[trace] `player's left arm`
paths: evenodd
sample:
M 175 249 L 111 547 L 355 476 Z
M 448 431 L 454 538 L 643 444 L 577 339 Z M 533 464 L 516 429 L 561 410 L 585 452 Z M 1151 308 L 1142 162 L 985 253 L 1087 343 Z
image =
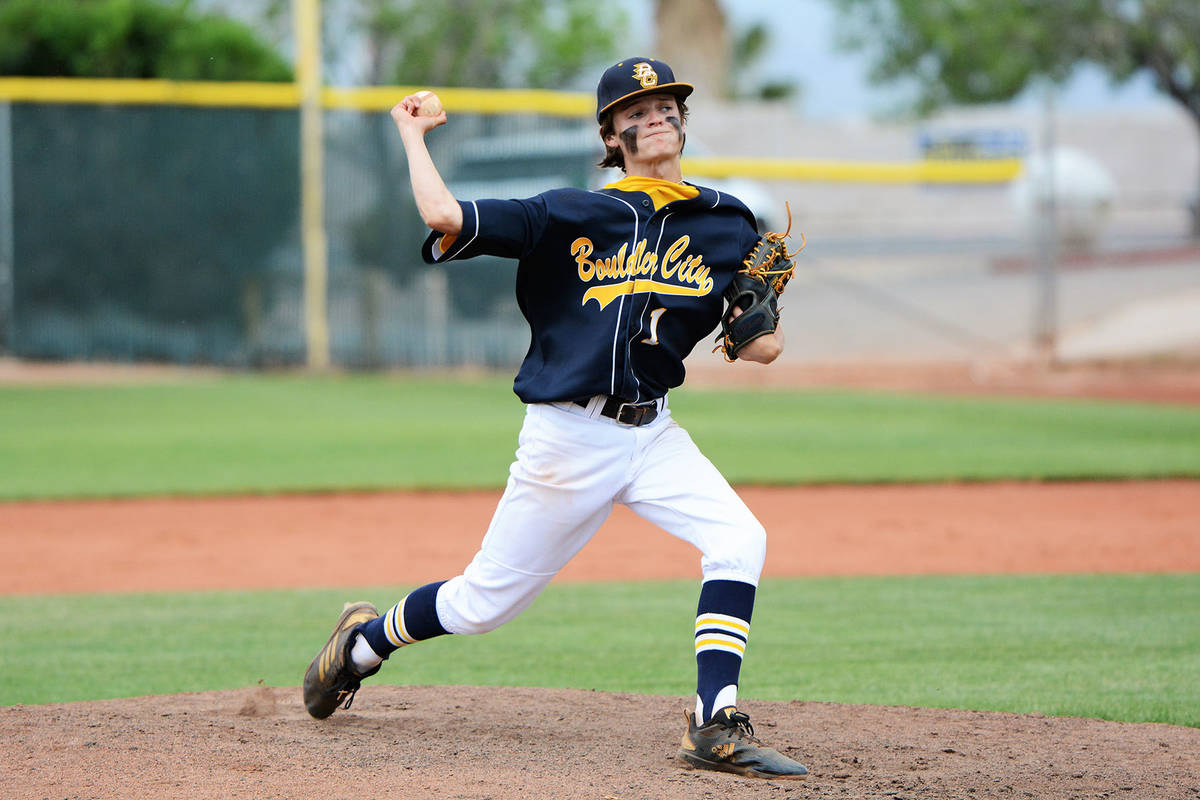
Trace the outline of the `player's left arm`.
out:
M 782 354 L 785 344 L 785 338 L 781 327 L 777 321 L 775 330 L 752 340 L 743 346 L 737 353 L 738 359 L 764 364 L 770 364 Z M 742 313 L 741 309 L 735 306 L 730 315 L 735 318 Z
M 767 364 L 773 362 L 783 352 L 784 342 L 780 328 L 778 300 L 794 271 L 793 253 L 788 250 L 785 240 L 790 233 L 790 208 L 787 232 L 765 234 L 758 239 L 724 293 L 728 305 L 721 321 L 721 330 L 715 350 L 723 350 L 727 361 L 741 359 Z

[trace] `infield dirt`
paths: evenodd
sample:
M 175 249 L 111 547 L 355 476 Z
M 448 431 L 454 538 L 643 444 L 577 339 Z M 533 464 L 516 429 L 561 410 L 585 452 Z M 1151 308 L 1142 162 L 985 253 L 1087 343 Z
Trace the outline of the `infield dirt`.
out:
M 560 690 L 373 686 L 368 681 L 351 708 L 319 723 L 306 716 L 297 687 L 250 687 L 235 691 L 0 708 L 0 760 L 7 772 L 0 795 L 16 798 L 454 798 L 619 800 L 705 798 L 1200 798 L 1200 730 L 1176 726 L 949 710 L 751 701 L 744 703 L 763 739 L 811 767 L 813 774 L 799 781 L 767 782 L 689 770 L 674 761 L 688 699 Z M 447 577 L 459 571 L 473 553 L 499 495 L 479 492 L 21 503 L 0 506 L 0 586 L 5 594 L 403 584 Z M 742 489 L 742 495 L 770 531 L 768 576 L 1034 572 L 1200 572 L 1200 484 L 1187 481 L 1113 483 L 1005 484 Z M 595 580 L 697 577 L 697 556 L 687 547 L 620 509 L 559 579 Z M 372 552 L 353 575 L 329 572 L 327 544 L 333 536 L 343 551 Z M 422 537 L 396 535 L 420 520 Z
M 453 798 L 621 800 L 704 798 L 878 798 L 889 800 L 936 798 L 1195 798 L 1200 791 L 1196 767 L 1200 731 L 1185 727 L 992 713 L 809 703 L 747 703 L 760 736 L 807 764 L 813 773 L 800 780 L 771 782 L 687 769 L 673 760 L 682 731 L 683 698 L 556 690 L 365 686 L 352 708 L 319 723 L 307 718 L 296 688 L 274 688 L 0 709 L 0 726 L 6 765 L 6 798 Z

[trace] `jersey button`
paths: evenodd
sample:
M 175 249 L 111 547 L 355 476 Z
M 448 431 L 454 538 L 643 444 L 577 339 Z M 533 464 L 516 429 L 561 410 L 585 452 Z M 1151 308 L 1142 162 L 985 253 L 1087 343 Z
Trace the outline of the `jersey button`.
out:
M 647 207 L 650 205 L 650 201 L 647 199 L 643 199 L 641 203 L 643 207 Z

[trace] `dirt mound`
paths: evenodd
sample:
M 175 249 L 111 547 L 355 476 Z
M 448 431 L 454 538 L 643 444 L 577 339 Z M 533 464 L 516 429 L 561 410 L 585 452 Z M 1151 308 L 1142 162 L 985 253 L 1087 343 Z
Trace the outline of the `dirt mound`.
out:
M 807 764 L 813 773 L 802 780 L 768 782 L 688 769 L 673 759 L 683 727 L 684 698 L 562 690 L 462 687 L 406 687 L 367 685 L 350 709 L 320 723 L 306 716 L 297 688 L 258 687 L 242 690 L 80 703 L 0 707 L 0 760 L 10 765 L 3 794 L 10 797 L 253 798 L 491 798 L 495 800 L 681 798 L 963 798 L 970 797 L 1109 798 L 1197 798 L 1200 792 L 1195 756 L 1200 750 L 1200 730 L 1175 726 L 965 711 L 798 702 L 745 704 L 761 739 Z

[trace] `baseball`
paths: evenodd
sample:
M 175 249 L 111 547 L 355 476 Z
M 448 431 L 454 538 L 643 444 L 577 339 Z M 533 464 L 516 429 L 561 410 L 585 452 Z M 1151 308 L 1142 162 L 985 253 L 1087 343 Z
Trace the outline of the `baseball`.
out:
M 443 107 L 439 97 L 434 93 L 430 91 L 420 91 L 416 96 L 419 102 L 417 114 L 421 116 L 434 117 L 442 112 Z

